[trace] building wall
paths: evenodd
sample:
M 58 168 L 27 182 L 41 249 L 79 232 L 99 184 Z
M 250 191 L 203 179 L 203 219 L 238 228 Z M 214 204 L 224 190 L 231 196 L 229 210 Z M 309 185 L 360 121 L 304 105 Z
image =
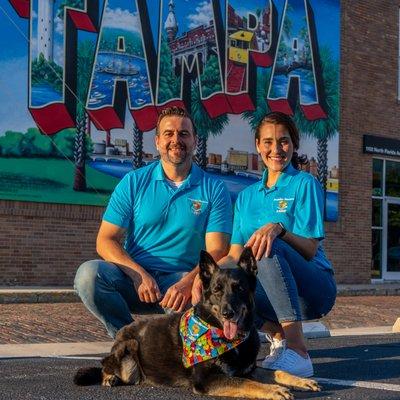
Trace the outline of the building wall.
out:
M 95 244 L 96 234 L 103 209 L 102 207 L 93 207 L 6 201 L 0 201 L 0 285 L 25 286 L 71 286 L 76 269 L 83 261 L 99 257 L 95 254 Z
M 326 249 L 337 271 L 337 280 L 342 283 L 370 283 L 371 249 L 371 226 L 372 156 L 362 153 L 363 134 L 369 134 L 399 139 L 399 104 L 397 98 L 398 70 L 398 16 L 400 1 L 385 0 L 377 2 L 369 0 L 341 1 L 342 12 L 341 21 L 341 103 L 339 153 L 339 202 L 339 222 L 327 225 Z
M 371 208 L 372 156 L 362 154 L 362 140 L 365 133 L 399 139 L 399 105 L 397 99 L 398 53 L 398 11 L 400 1 L 342 0 L 341 5 L 341 106 L 339 152 L 339 202 L 339 222 L 326 224 L 327 237 L 325 248 L 334 265 L 338 283 L 370 283 L 371 243 Z M 95 237 L 103 211 L 103 207 L 62 205 L 5 201 L 0 201 L 0 285 L 72 285 L 74 273 L 81 262 L 95 257 Z

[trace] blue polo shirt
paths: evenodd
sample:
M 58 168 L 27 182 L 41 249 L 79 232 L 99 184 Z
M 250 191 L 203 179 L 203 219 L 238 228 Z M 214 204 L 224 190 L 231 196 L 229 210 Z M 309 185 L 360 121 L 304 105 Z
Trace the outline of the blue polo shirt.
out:
M 197 264 L 199 259 L 200 250 L 205 248 L 205 234 L 209 232 L 220 232 L 231 234 L 232 228 L 232 210 L 230 196 L 223 182 L 211 176 L 194 164 L 186 180 L 178 189 L 171 187 L 167 182 L 160 162 L 156 162 L 126 174 L 114 190 L 104 215 L 103 220 L 127 229 L 126 241 L 124 247 L 132 259 L 148 271 L 175 272 L 191 271 Z
M 248 240 L 255 231 L 265 224 L 281 222 L 289 232 L 307 238 L 315 238 L 321 241 L 324 237 L 323 209 L 324 205 L 323 192 L 319 183 L 311 174 L 295 169 L 290 163 L 280 175 L 275 185 L 270 188 L 265 187 L 268 177 L 268 170 L 264 172 L 262 180 L 244 189 L 239 195 L 235 205 L 234 222 L 231 244 L 245 245 Z M 327 260 L 320 242 L 316 255 L 313 260 L 319 266 L 323 268 L 332 269 L 331 263 Z

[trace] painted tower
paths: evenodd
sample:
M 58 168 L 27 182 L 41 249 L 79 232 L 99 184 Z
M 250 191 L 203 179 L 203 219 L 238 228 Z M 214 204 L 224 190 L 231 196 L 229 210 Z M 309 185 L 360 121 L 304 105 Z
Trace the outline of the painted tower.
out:
M 47 61 L 53 61 L 53 16 L 54 0 L 38 0 L 38 35 L 37 39 L 38 51 L 38 57 L 42 53 L 44 57 Z
M 168 41 L 171 41 L 175 39 L 178 29 L 178 25 L 176 19 L 176 17 L 174 11 L 175 6 L 173 2 L 173 0 L 169 0 L 169 12 L 164 25 L 164 29 L 165 29 L 167 33 Z

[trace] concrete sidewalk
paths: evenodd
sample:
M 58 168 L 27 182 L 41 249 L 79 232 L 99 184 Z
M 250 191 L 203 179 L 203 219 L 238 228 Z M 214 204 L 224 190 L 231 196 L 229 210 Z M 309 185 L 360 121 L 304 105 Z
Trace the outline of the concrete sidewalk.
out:
M 24 304 L 0 304 L 0 345 L 5 344 L 63 343 L 96 342 L 102 342 L 110 340 L 103 326 L 94 316 L 89 313 L 81 303 L 75 302 L 71 303 L 46 303 Z M 331 312 L 320 321 L 331 331 L 335 329 L 349 330 L 355 328 L 360 328 L 365 331 L 377 327 L 384 327 L 389 331 L 400 315 L 400 296 L 339 296 Z

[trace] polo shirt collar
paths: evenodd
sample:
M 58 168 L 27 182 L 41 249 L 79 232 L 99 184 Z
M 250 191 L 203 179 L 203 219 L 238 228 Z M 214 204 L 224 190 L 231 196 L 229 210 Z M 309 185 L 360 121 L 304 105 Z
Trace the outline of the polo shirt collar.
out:
M 266 183 L 268 179 L 268 169 L 265 169 L 261 180 L 259 183 L 259 187 L 258 190 L 260 191 L 264 189 L 268 190 L 268 191 L 272 190 L 276 188 L 279 188 L 287 186 L 290 182 L 293 176 L 298 174 L 300 172 L 292 165 L 291 161 L 287 167 L 283 170 L 279 176 L 277 181 L 273 187 L 269 188 L 266 187 Z
M 187 181 L 189 186 L 197 185 L 201 182 L 200 181 L 204 174 L 204 171 L 194 163 L 192 163 L 191 169 L 188 176 L 185 181 L 185 186 L 187 186 Z M 154 179 L 158 181 L 166 179 L 164 171 L 162 167 L 162 165 L 161 161 L 158 161 L 153 173 L 153 175 Z

